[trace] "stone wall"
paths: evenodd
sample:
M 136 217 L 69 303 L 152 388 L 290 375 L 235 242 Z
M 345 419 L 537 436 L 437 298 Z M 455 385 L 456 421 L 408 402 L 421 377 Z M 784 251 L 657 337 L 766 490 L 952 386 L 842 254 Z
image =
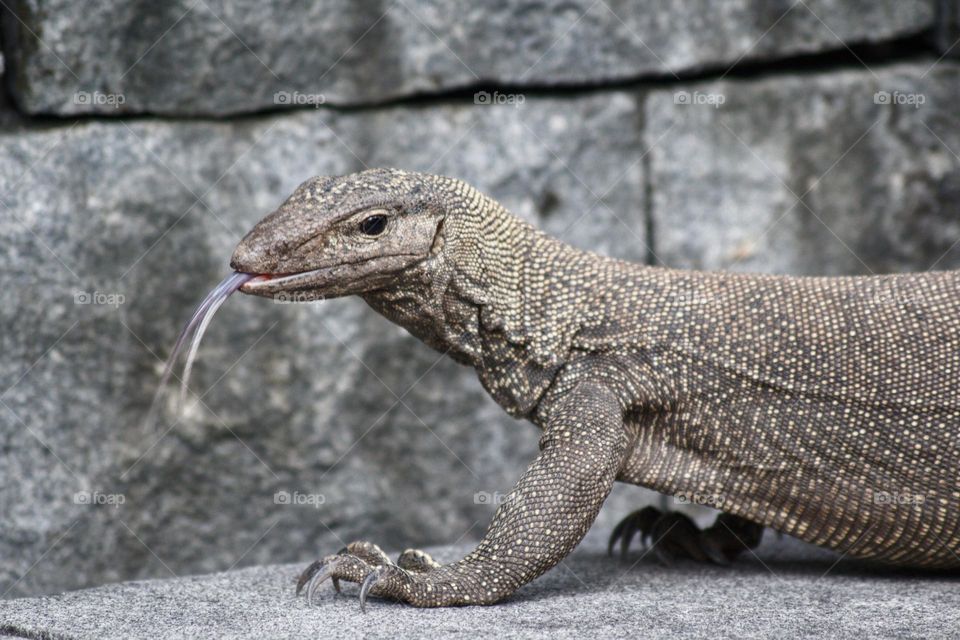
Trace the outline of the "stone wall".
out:
M 348 173 L 369 166 L 394 166 L 459 176 L 500 199 L 509 209 L 574 245 L 629 259 L 678 267 L 811 274 L 871 273 L 960 267 L 960 65 L 953 62 L 956 12 L 952 2 L 697 0 L 678 2 L 395 2 L 199 0 L 167 3 L 46 0 L 16 0 L 2 16 L 5 92 L 0 117 L 0 317 L 0 593 L 10 597 L 130 578 L 204 572 L 251 564 L 304 561 L 362 536 L 395 548 L 475 539 L 536 450 L 536 428 L 507 418 L 482 391 L 472 372 L 447 361 L 352 299 L 290 306 L 237 296 L 226 304 L 209 331 L 194 380 L 204 402 L 166 412 L 155 430 L 144 428 L 143 419 L 174 336 L 196 303 L 227 271 L 230 252 L 245 230 L 311 175 Z M 652 496 L 619 486 L 591 535 L 604 536 L 617 519 Z

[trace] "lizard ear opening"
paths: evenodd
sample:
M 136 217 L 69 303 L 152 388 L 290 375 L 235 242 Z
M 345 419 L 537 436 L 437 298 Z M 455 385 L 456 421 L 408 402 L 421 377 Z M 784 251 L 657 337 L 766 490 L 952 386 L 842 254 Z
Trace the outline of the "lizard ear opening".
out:
M 444 220 L 440 219 L 437 225 L 432 243 L 430 248 L 429 255 L 432 257 L 438 254 L 444 248 L 444 238 L 443 234 Z

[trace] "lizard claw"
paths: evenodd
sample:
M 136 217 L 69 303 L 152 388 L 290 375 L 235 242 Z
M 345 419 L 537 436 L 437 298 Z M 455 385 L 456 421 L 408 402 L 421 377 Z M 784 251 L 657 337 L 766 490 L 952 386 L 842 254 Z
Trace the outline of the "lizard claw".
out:
M 645 548 L 650 537 L 653 526 L 662 515 L 660 511 L 653 507 L 646 507 L 627 516 L 613 530 L 608 542 L 608 555 L 612 556 L 614 547 L 619 539 L 622 560 L 626 560 L 630 544 L 637 532 L 640 532 L 641 545 Z
M 661 512 L 653 507 L 647 507 L 629 515 L 614 528 L 608 543 L 608 553 L 612 555 L 616 543 L 620 541 L 621 555 L 625 561 L 631 540 L 639 533 L 645 548 L 648 537 L 652 540 L 653 555 L 665 566 L 671 566 L 677 559 L 687 558 L 700 562 L 708 562 L 720 565 L 728 565 L 745 550 L 755 548 L 762 538 L 763 526 L 729 514 L 721 514 L 714 525 L 706 529 L 701 529 L 688 517 L 678 512 Z
M 441 566 L 425 553 L 415 550 L 408 550 L 401 555 L 400 560 L 405 566 L 396 564 L 376 545 L 365 542 L 354 542 L 337 553 L 312 563 L 302 572 L 297 581 L 297 595 L 305 590 L 308 604 L 312 604 L 321 584 L 330 578 L 336 591 L 340 592 L 340 580 L 361 584 L 360 601 L 362 611 L 366 612 L 366 600 L 369 595 L 392 597 L 403 600 L 416 576 L 430 572 Z
M 320 559 L 310 564 L 300 575 L 297 581 L 296 590 L 296 595 L 299 596 L 303 588 L 310 580 L 322 567 L 324 563 Z
M 313 563 L 304 573 L 310 572 L 313 565 L 319 565 L 312 572 L 310 576 L 305 579 L 302 575 L 300 580 L 308 581 L 306 597 L 308 604 L 312 604 L 315 595 L 320 585 L 329 578 L 331 578 L 339 563 L 339 559 L 337 556 Z M 333 582 L 336 592 L 340 592 L 338 580 L 334 578 Z
M 379 581 L 389 572 L 390 572 L 396 567 L 393 565 L 381 565 L 372 570 L 365 578 L 362 583 L 359 597 L 361 610 L 362 612 L 366 612 L 366 600 L 370 591 L 375 585 Z

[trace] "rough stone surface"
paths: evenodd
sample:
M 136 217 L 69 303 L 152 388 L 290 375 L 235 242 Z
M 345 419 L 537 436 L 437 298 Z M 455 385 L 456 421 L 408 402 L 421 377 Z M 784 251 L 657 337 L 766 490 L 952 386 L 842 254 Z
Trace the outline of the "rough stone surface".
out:
M 285 561 L 340 548 L 345 540 L 367 538 L 395 545 L 420 545 L 478 537 L 489 521 L 498 495 L 507 492 L 535 454 L 538 434 L 532 425 L 512 421 L 485 395 L 472 372 L 442 358 L 353 299 L 306 305 L 280 305 L 239 296 L 225 304 L 206 337 L 193 384 L 204 404 L 189 403 L 179 421 L 172 405 L 156 432 L 141 423 L 176 333 L 202 295 L 226 273 L 232 248 L 246 230 L 311 175 L 347 173 L 368 165 L 393 165 L 460 176 L 487 190 L 518 213 L 574 243 L 636 260 L 645 257 L 641 166 L 621 166 L 636 147 L 640 109 L 634 95 L 617 93 L 595 97 L 529 101 L 520 107 L 436 106 L 339 115 L 323 110 L 227 123 L 124 121 L 18 128 L 0 139 L 0 284 L 9 296 L 0 309 L 0 513 L 0 595 L 35 593 L 129 578 L 219 570 L 232 566 Z M 603 520 L 607 529 L 641 499 L 642 491 L 623 492 Z
M 661 263 L 680 268 L 740 270 L 817 275 L 867 274 L 960 267 L 960 121 L 960 65 L 930 62 L 845 72 L 697 84 L 674 91 L 654 91 L 645 102 L 646 136 L 653 148 L 649 155 L 654 252 Z
M 637 552 L 624 564 L 608 558 L 596 545 L 584 545 L 559 567 L 524 588 L 506 602 L 494 606 L 423 610 L 371 599 L 366 615 L 360 612 L 355 587 L 346 584 L 344 596 L 334 597 L 328 584 L 312 607 L 293 595 L 293 579 L 303 567 L 296 565 L 258 567 L 211 575 L 120 584 L 48 597 L 0 602 L 0 633 L 29 638 L 241 638 L 320 637 L 431 638 L 457 636 L 511 638 L 626 638 L 807 637 L 952 637 L 960 624 L 960 597 L 954 577 L 878 571 L 788 539 L 769 537 L 756 553 L 727 568 L 682 563 L 665 569 Z M 459 557 L 466 548 L 446 547 L 435 551 L 443 560 Z
M 8 0 L 12 14 L 3 18 L 11 87 L 20 107 L 31 113 L 98 113 L 229 114 L 300 105 L 320 100 L 338 104 L 379 102 L 402 96 L 492 83 L 518 86 L 599 83 L 643 76 L 672 77 L 709 68 L 725 69 L 737 61 L 764 61 L 907 37 L 936 28 L 935 0 L 810 0 L 794 3 L 759 0 L 688 0 L 684 2 L 613 0 L 564 2 L 500 0 L 494 3 L 465 0 L 327 0 L 320 2 L 241 0 L 180 0 L 168 2 L 133 2 L 53 0 Z

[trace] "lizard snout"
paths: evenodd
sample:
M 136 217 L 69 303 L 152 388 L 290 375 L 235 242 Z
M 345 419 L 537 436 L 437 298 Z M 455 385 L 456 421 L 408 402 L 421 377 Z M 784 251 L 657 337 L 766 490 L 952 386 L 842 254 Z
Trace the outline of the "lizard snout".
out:
M 280 271 L 280 261 L 276 258 L 277 251 L 271 251 L 272 243 L 266 242 L 258 235 L 255 230 L 247 235 L 236 247 L 230 259 L 230 265 L 233 270 L 244 273 L 255 274 L 272 274 Z
M 230 265 L 233 270 L 245 273 L 261 273 L 270 272 L 262 269 L 266 262 L 261 254 L 247 245 L 242 241 L 235 249 L 230 260 Z

